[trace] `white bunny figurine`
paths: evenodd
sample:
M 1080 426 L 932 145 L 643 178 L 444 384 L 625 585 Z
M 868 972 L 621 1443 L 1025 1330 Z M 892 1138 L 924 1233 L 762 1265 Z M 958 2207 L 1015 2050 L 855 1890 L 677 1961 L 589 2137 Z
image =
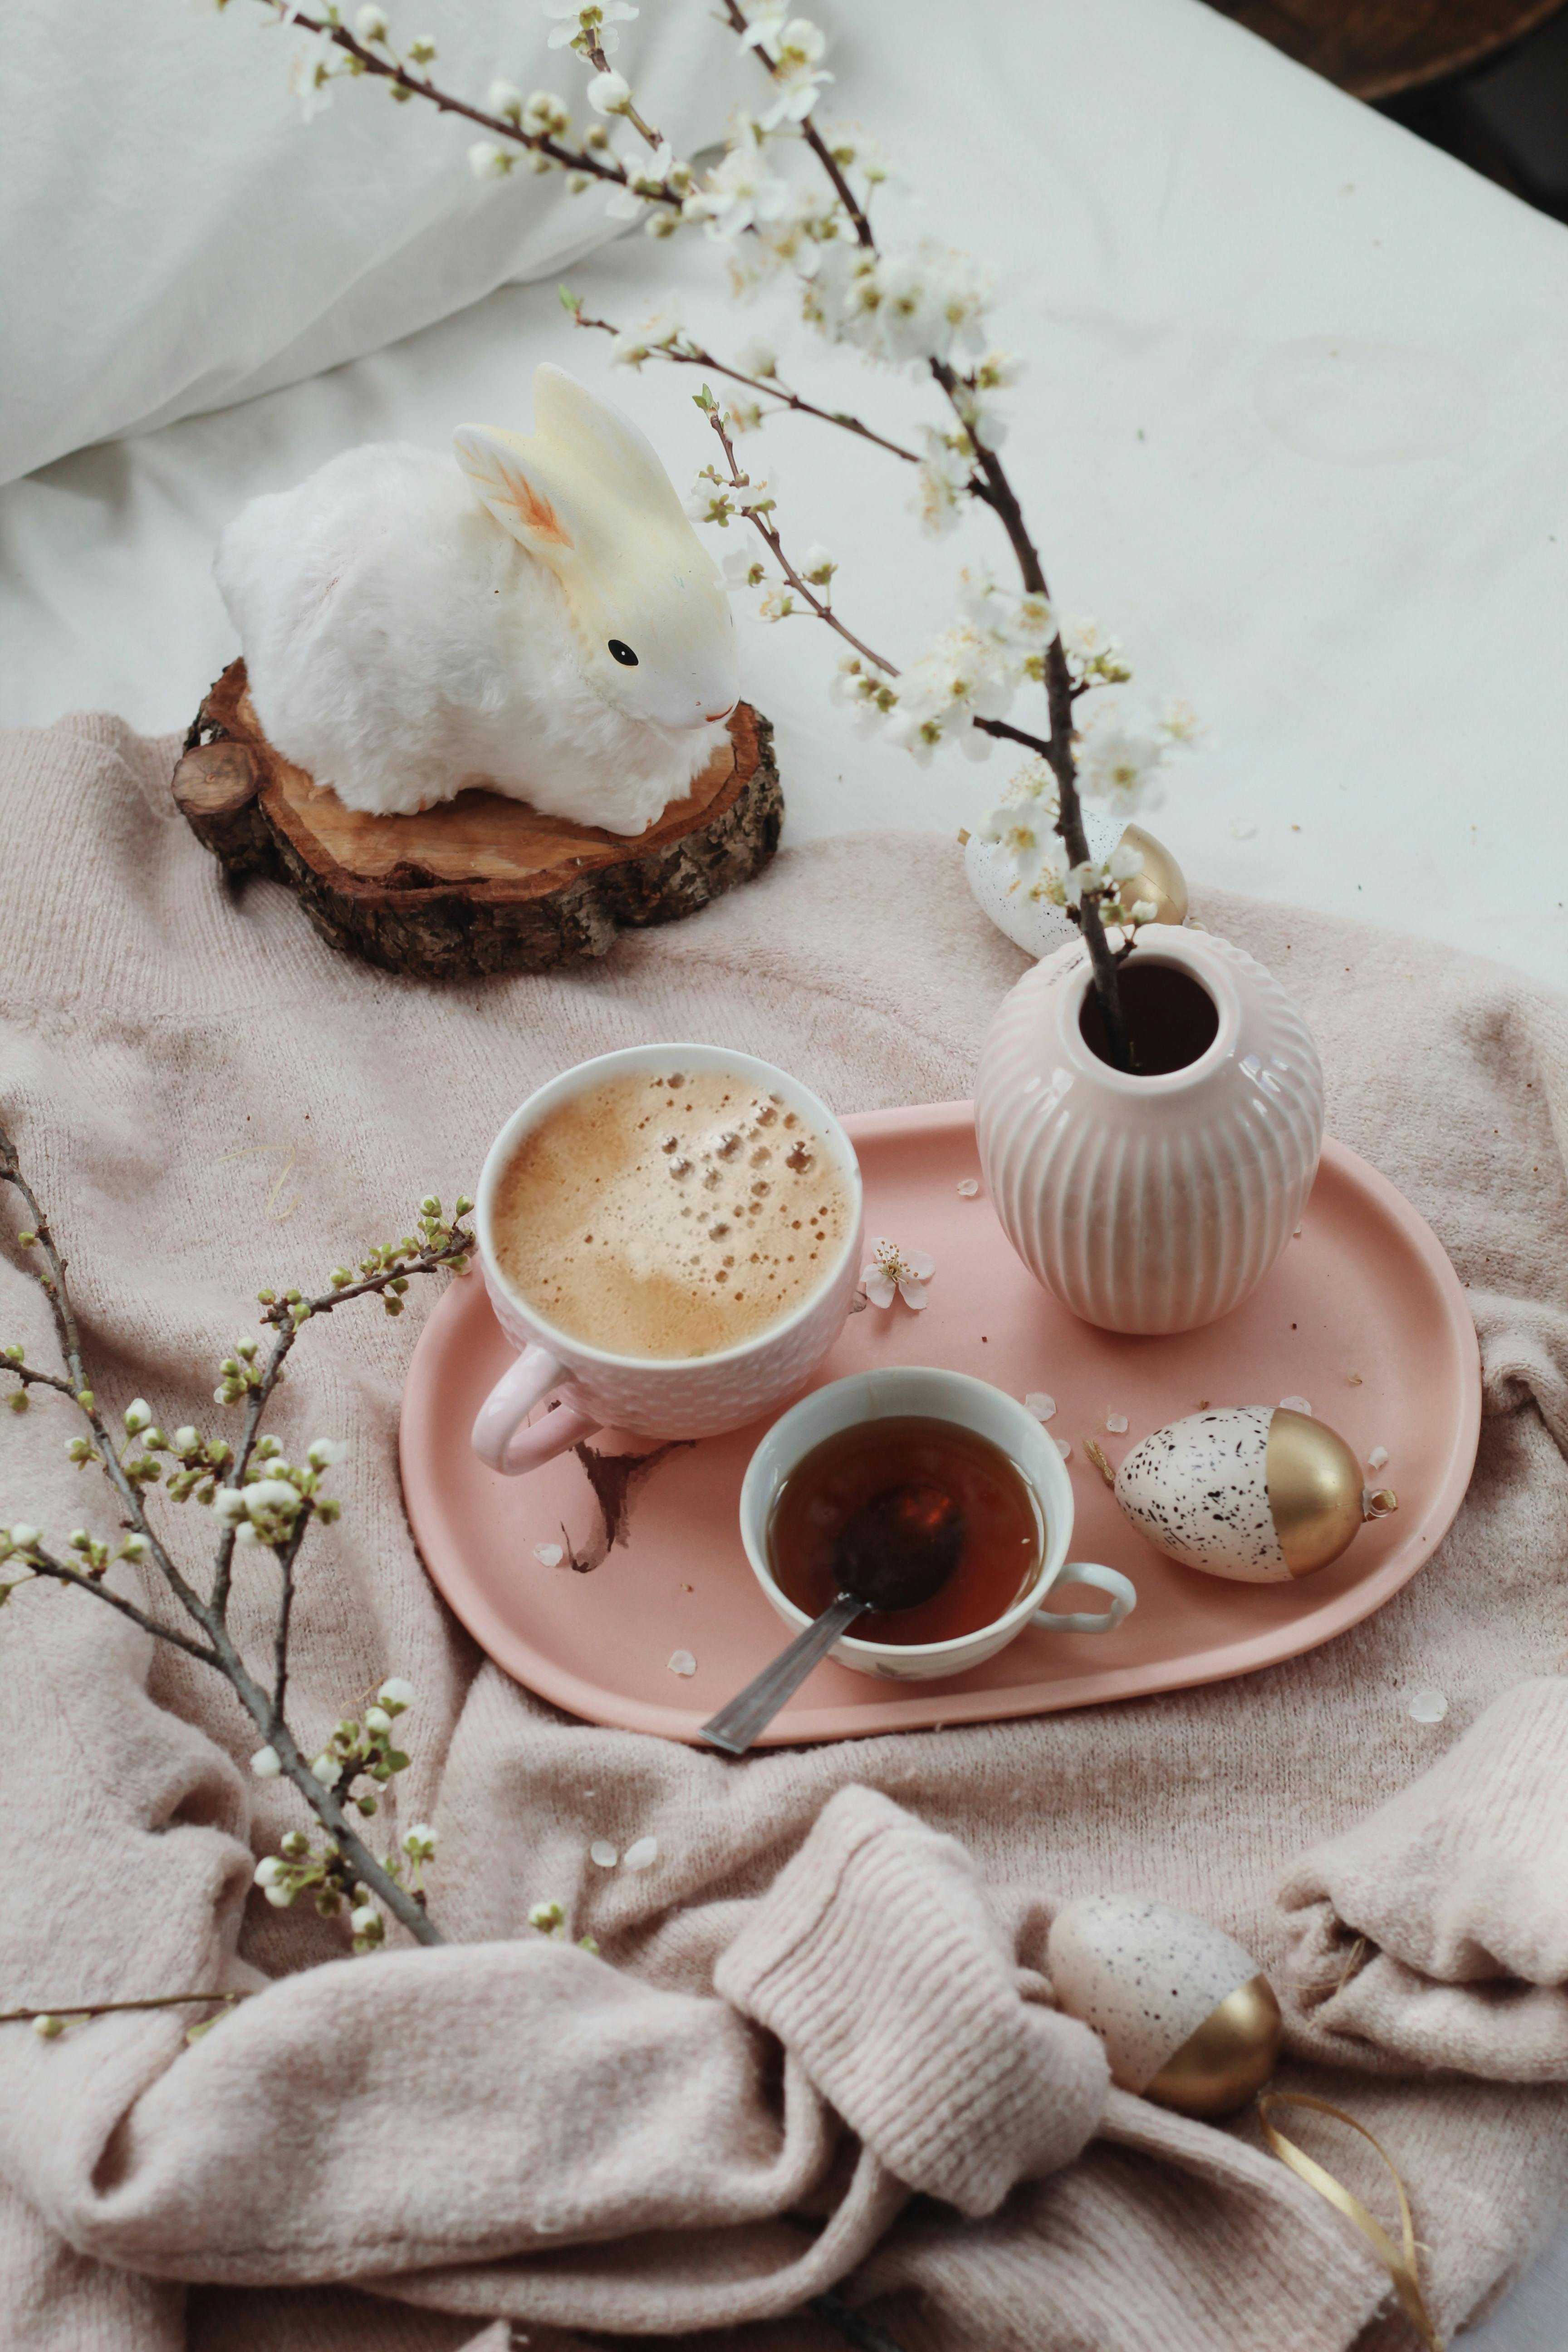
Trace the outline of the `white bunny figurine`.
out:
M 243 646 L 256 714 L 271 745 L 355 810 L 391 814 L 418 811 L 479 782 L 549 814 L 628 835 L 642 833 L 711 761 L 740 691 L 733 622 L 724 586 L 650 444 L 635 425 L 558 368 L 542 363 L 534 374 L 535 436 L 465 425 L 454 436 L 458 465 L 407 444 L 364 445 L 334 457 L 294 490 L 253 499 L 224 531 L 216 563 L 216 580 Z

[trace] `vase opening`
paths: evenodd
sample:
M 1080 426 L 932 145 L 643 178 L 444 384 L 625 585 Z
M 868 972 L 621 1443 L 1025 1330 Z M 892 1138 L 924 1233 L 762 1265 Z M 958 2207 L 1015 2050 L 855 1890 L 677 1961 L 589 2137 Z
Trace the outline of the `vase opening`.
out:
M 1135 1075 L 1146 1076 L 1163 1076 L 1184 1069 L 1199 1059 L 1214 1041 L 1219 1027 L 1219 1013 L 1210 993 L 1183 968 L 1159 961 L 1149 952 L 1136 953 L 1119 968 L 1121 1003 L 1130 1035 Z M 1103 1017 L 1092 984 L 1085 992 L 1079 1016 L 1080 1034 L 1092 1053 L 1102 1062 L 1111 1063 Z

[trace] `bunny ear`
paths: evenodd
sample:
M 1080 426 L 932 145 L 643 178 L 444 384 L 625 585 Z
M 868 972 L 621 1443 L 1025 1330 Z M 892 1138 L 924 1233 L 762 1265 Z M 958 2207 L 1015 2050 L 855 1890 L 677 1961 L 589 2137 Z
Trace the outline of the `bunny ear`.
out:
M 683 509 L 667 472 L 651 444 L 633 422 L 553 363 L 541 362 L 532 379 L 536 431 L 619 505 L 685 519 Z
M 559 509 L 559 493 L 552 494 L 548 481 L 549 467 L 541 465 L 537 450 L 515 434 L 479 425 L 463 425 L 453 436 L 457 460 L 492 514 L 531 551 L 551 562 L 574 550 L 576 541 Z

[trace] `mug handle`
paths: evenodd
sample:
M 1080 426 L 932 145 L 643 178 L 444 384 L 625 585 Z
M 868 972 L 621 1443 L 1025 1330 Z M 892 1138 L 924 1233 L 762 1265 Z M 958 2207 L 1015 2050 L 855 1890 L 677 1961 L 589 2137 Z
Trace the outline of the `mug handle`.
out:
M 1084 1633 L 1111 1632 L 1133 1611 L 1137 1601 L 1136 1589 L 1131 1580 L 1115 1570 L 1091 1563 L 1071 1562 L 1064 1566 L 1052 1583 L 1077 1583 L 1090 1586 L 1110 1595 L 1111 1606 L 1106 1613 L 1082 1612 L 1054 1613 L 1043 1609 L 1035 1612 L 1030 1622 L 1051 1630 Z
M 544 1349 L 531 1343 L 523 1350 L 490 1392 L 476 1418 L 471 1435 L 472 1449 L 489 1466 L 505 1475 L 516 1475 L 535 1468 L 593 1433 L 602 1423 L 563 1402 L 533 1426 L 523 1426 L 528 1413 L 564 1378 L 563 1367 Z

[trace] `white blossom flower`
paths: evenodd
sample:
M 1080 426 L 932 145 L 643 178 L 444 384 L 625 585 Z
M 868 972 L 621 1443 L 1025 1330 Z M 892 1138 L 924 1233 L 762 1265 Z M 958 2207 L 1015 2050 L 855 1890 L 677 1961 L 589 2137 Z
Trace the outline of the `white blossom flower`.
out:
M 612 68 L 594 74 L 587 82 L 585 93 L 589 103 L 597 113 L 608 116 L 624 115 L 628 111 L 631 101 L 630 87 L 624 77 Z
M 284 1874 L 286 1865 L 279 1856 L 269 1855 L 258 1864 L 253 1874 L 253 1883 L 264 1888 L 272 1885 Z
M 1126 911 L 1128 921 L 1134 927 L 1142 927 L 1158 919 L 1159 909 L 1155 901 L 1146 898 L 1139 898 Z
M 784 123 L 804 121 L 815 108 L 821 88 L 835 78 L 818 63 L 826 51 L 826 38 L 821 29 L 808 19 L 797 17 L 785 21 L 767 50 L 773 63 L 774 94 L 772 102 L 757 119 L 764 130 L 772 130 Z
M 549 90 L 537 90 L 531 93 L 524 105 L 521 128 L 531 136 L 561 137 L 570 129 L 571 112 L 560 98 Z
M 320 1470 L 339 1465 L 347 1459 L 350 1449 L 347 1441 L 336 1441 L 319 1438 L 312 1442 L 308 1451 L 307 1458 L 311 1467 Z
M 437 1843 L 437 1833 L 431 1825 L 422 1822 L 413 1824 L 403 1833 L 400 1843 L 405 1853 L 414 1862 L 426 1862 L 434 1858 Z
M 152 1424 L 153 1414 L 150 1407 L 144 1399 L 137 1398 L 125 1409 L 124 1424 L 128 1433 L 132 1435 L 139 1434 Z
M 515 121 L 521 121 L 523 102 L 522 94 L 517 86 L 506 79 L 498 78 L 490 83 L 487 96 L 488 109 L 492 115 Z
M 581 0 L 542 0 L 542 13 L 555 23 L 547 43 L 552 48 L 579 45 L 580 36 L 589 36 L 605 55 L 613 54 L 619 41 L 616 25 L 635 20 L 639 10 L 627 0 L 589 0 L 585 6 Z
M 331 83 L 339 53 L 331 26 L 325 26 L 296 50 L 289 65 L 289 84 L 291 93 L 299 99 L 304 121 L 309 122 L 332 102 Z
M 340 1765 L 330 1752 L 324 1752 L 313 1761 L 310 1769 L 312 1776 L 324 1785 L 331 1785 L 338 1777 Z
M 42 2013 L 32 2019 L 32 2030 L 41 2040 L 51 2040 L 58 2037 L 65 2030 L 65 2020 L 55 2013 Z
M 367 45 L 378 43 L 384 39 L 388 28 L 387 20 L 382 9 L 375 5 L 364 5 L 358 9 L 353 19 L 354 33 L 361 42 Z
M 1079 763 L 1080 781 L 1089 794 L 1112 803 L 1119 812 L 1131 814 L 1147 802 L 1153 781 L 1166 756 L 1166 745 L 1155 736 L 1130 731 L 1118 713 L 1107 710 L 1081 736 Z
M 767 576 L 764 562 L 747 547 L 737 547 L 727 551 L 722 561 L 721 569 L 726 579 L 733 587 L 754 588 L 762 584 Z
M 872 1258 L 861 1270 L 860 1284 L 871 1304 L 882 1308 L 890 1307 L 896 1292 L 911 1309 L 922 1309 L 927 1304 L 926 1286 L 935 1271 L 935 1261 L 919 1250 L 904 1249 L 889 1238 L 871 1239 Z
M 829 585 L 832 576 L 839 567 L 831 551 L 819 542 L 814 541 L 807 547 L 799 560 L 797 567 L 802 577 L 813 585 L 826 588 Z
M 214 1494 L 210 1508 L 223 1525 L 233 1526 L 245 1516 L 247 1507 L 244 1491 L 232 1487 L 219 1487 Z
M 679 317 L 668 309 L 652 312 L 635 329 L 616 333 L 611 343 L 610 357 L 613 363 L 638 368 L 655 351 L 670 349 L 681 339 L 683 329 Z
M 377 1697 L 384 1707 L 394 1714 L 405 1711 L 415 1703 L 416 1694 L 412 1685 L 404 1677 L 393 1676 L 384 1681 L 377 1693 Z
M 777 358 L 773 345 L 761 337 L 753 337 L 742 343 L 736 355 L 736 362 L 741 373 L 752 378 L 766 381 L 774 377 L 777 372 Z
M 371 1903 L 354 1906 L 350 1915 L 350 1927 L 357 1937 L 374 1933 L 381 1925 L 379 1915 Z
M 928 427 L 926 433 L 927 450 L 916 469 L 916 496 L 911 507 L 928 535 L 940 536 L 956 527 L 971 478 L 969 463 L 942 435 Z
M 784 181 L 771 170 L 759 148 L 747 144 L 731 145 L 721 163 L 707 174 L 702 186 L 687 197 L 682 209 L 688 218 L 704 221 L 709 236 L 731 240 L 752 229 L 780 221 L 787 208 L 790 192 Z
M 195 1450 L 200 1443 L 198 1432 L 194 1425 L 183 1424 L 174 1433 L 173 1443 L 175 1452 L 182 1454 Z
M 475 178 L 482 181 L 505 177 L 513 170 L 514 159 L 511 153 L 493 141 L 485 140 L 472 142 L 467 151 L 469 168 Z
M 949 362 L 960 350 L 983 348 L 984 314 L 994 289 L 990 273 L 969 256 L 930 243 L 887 252 L 840 242 L 826 254 L 814 288 L 814 319 L 833 340 L 849 341 L 890 364 L 924 366 L 932 360 Z
M 259 1779 L 268 1779 L 280 1776 L 281 1761 L 275 1746 L 268 1745 L 255 1752 L 250 1759 L 250 1769 L 253 1774 Z
M 384 1707 L 374 1704 L 366 1709 L 363 1720 L 366 1729 L 377 1734 L 389 1732 L 392 1727 L 393 1717 Z

